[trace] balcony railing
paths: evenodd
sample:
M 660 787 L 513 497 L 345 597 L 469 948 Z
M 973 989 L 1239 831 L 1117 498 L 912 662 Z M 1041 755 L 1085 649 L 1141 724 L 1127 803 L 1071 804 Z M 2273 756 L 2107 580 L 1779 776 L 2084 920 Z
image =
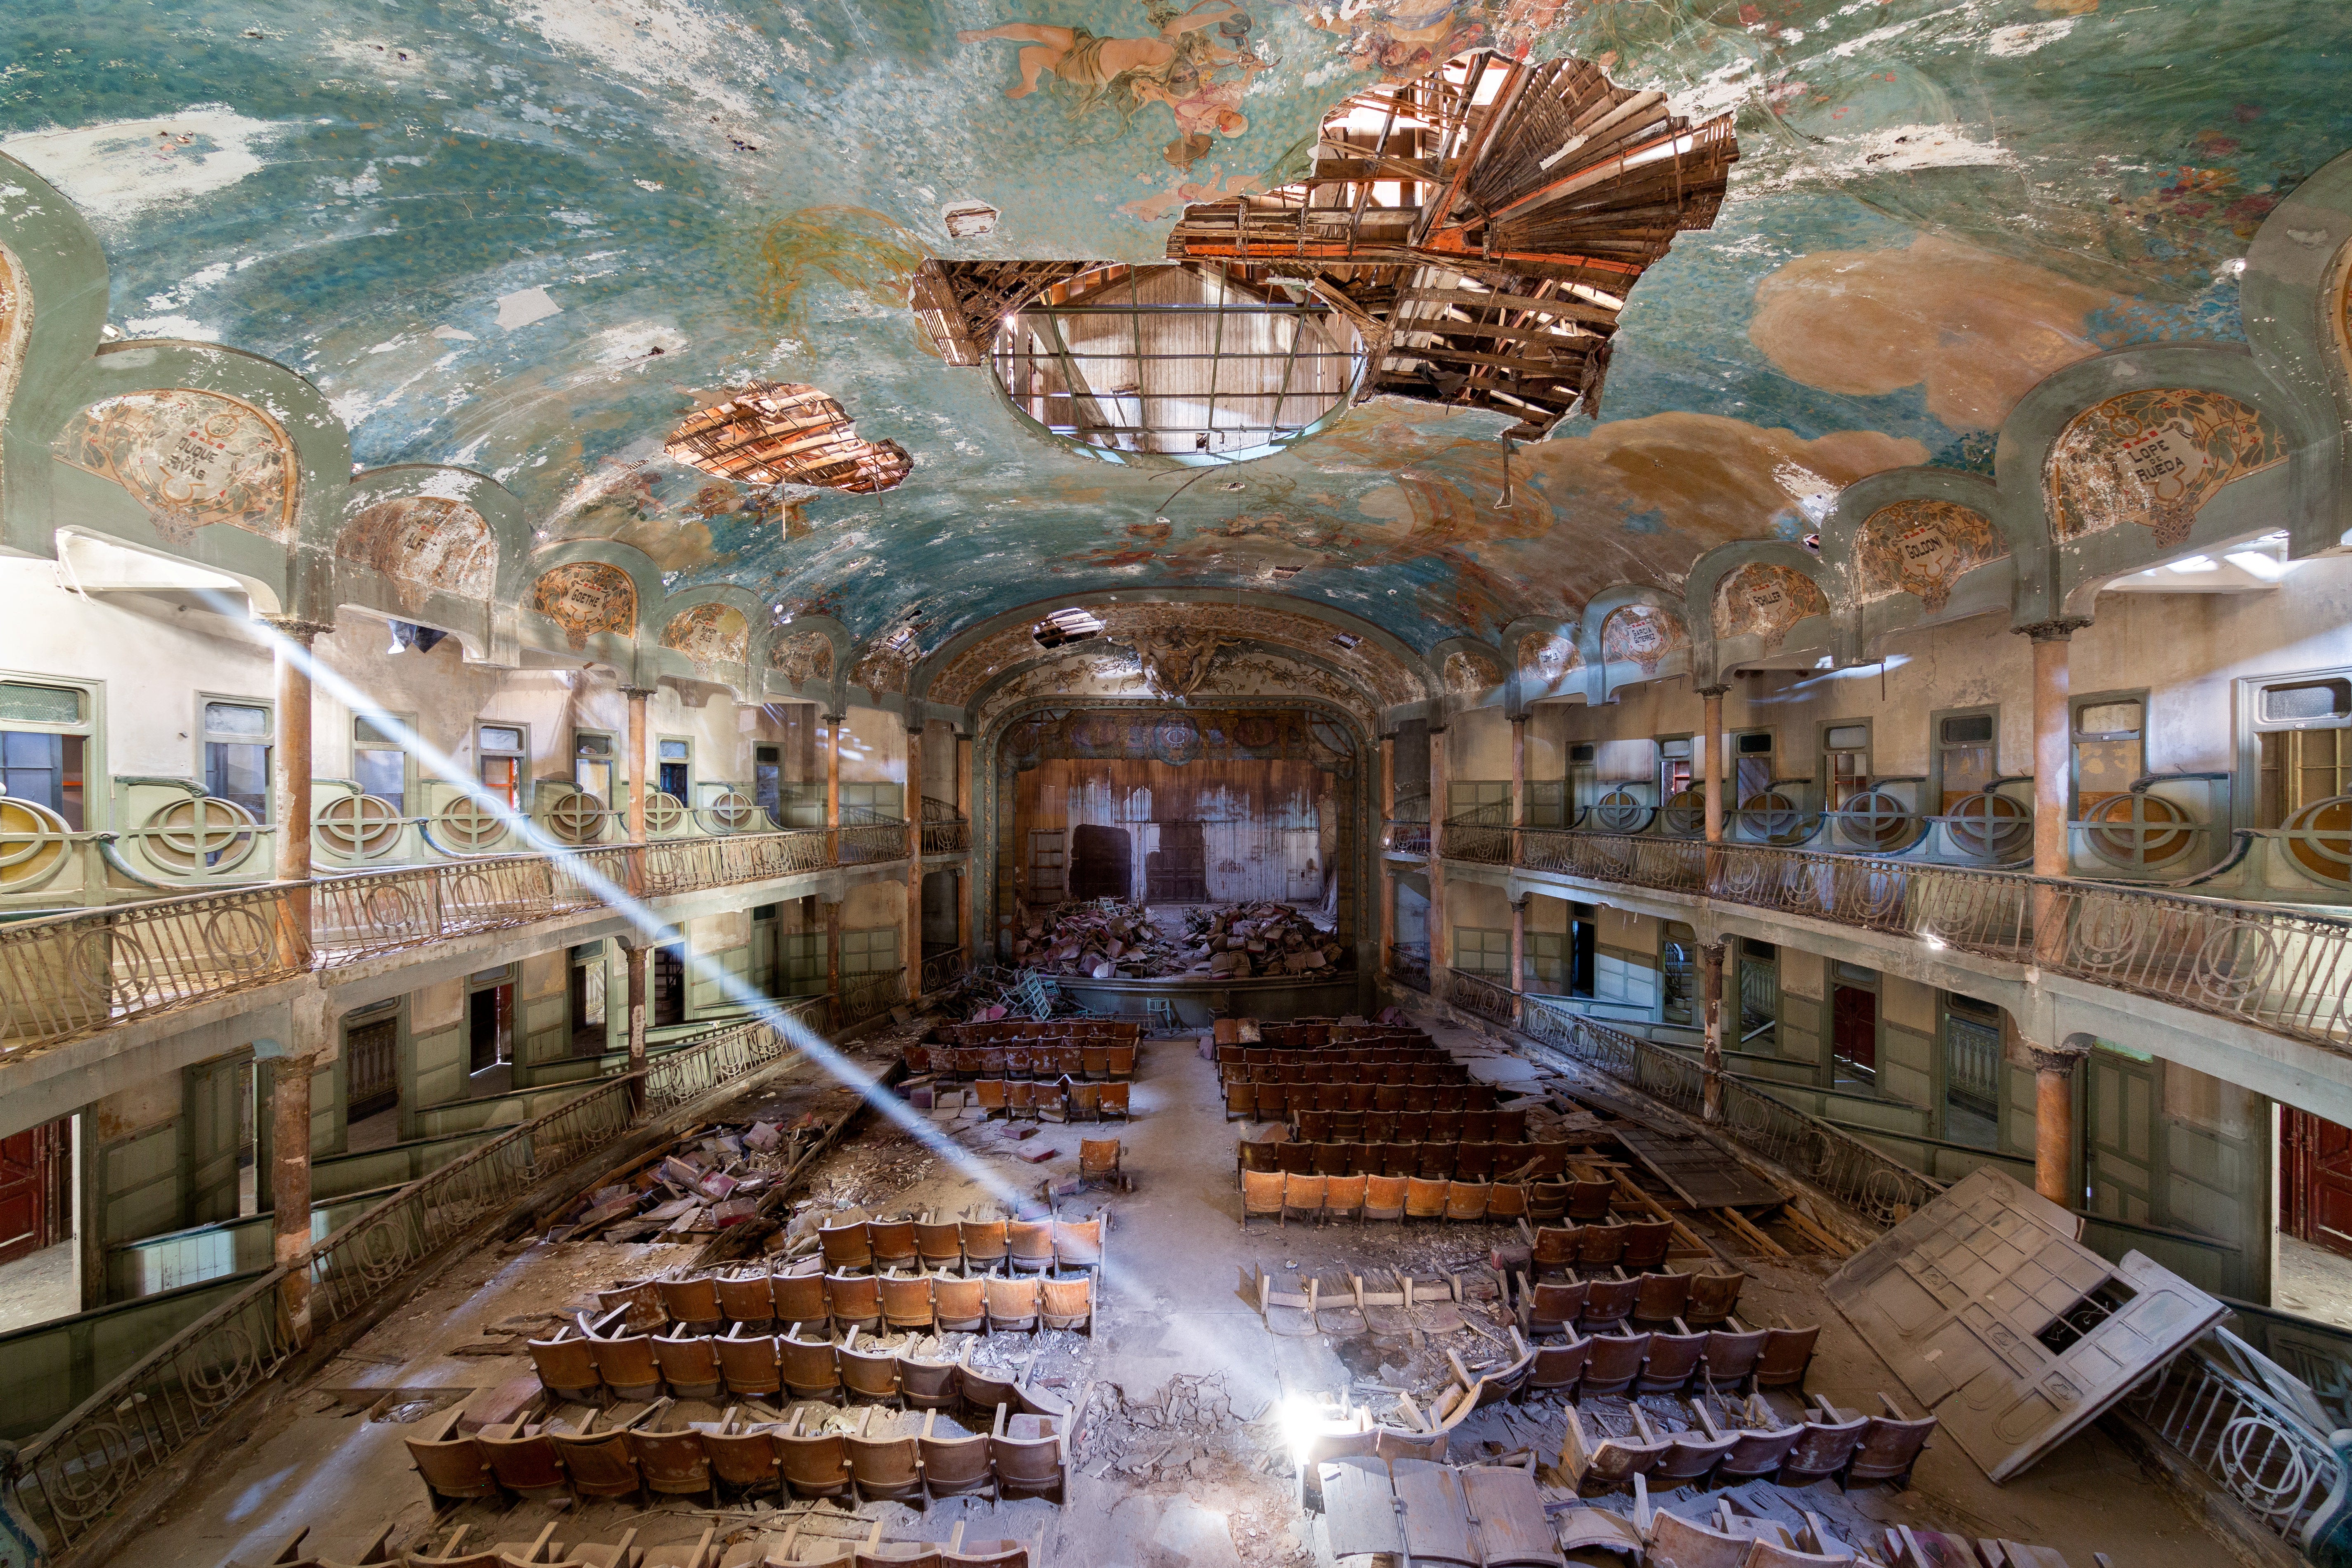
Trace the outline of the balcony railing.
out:
M 1508 864 L 1512 854 L 1512 827 L 1507 802 L 1480 806 L 1447 818 L 1443 826 L 1443 853 L 1445 858 L 1489 864 Z
M 1516 1022 L 1517 999 L 1507 985 L 1492 978 L 1450 968 L 1446 973 L 1446 999 L 1462 1010 L 1486 1020 L 1507 1026 Z
M 966 853 L 971 844 L 971 825 L 951 804 L 926 796 L 921 801 L 922 851 L 926 856 Z
M 1384 841 L 1386 849 L 1400 854 L 1425 856 L 1429 853 L 1431 839 L 1431 824 L 1425 820 L 1395 819 L 1385 824 Z
M 905 1001 L 905 970 L 897 968 L 887 972 L 842 979 L 836 1001 L 838 1020 L 844 1027 L 873 1018 Z
M 636 884 L 647 896 L 673 895 L 768 880 L 838 866 L 869 865 L 907 858 L 909 837 L 903 823 L 666 841 L 539 855 L 498 856 L 155 900 L 31 920 L 0 927 L 0 1058 L 85 1036 L 103 1027 L 279 980 L 478 931 L 516 927 L 601 906 L 604 887 L 630 888 L 632 857 L 640 862 Z
M 1387 970 L 1391 977 L 1398 983 L 1425 994 L 1431 990 L 1429 954 L 1426 944 L 1393 944 L 1388 950 Z
M 645 1075 L 644 1111 L 658 1115 L 731 1084 L 752 1072 L 793 1056 L 799 1049 L 788 1034 L 764 1020 L 754 1020 L 719 1029 L 687 1049 L 668 1052 L 649 1061 Z M 776 1005 L 782 1015 L 814 1030 L 823 1029 L 826 998 L 815 997 Z
M 2236 902 L 2133 887 L 1807 850 L 1565 831 L 1520 829 L 1515 863 L 1524 868 L 1682 893 L 1914 938 L 1929 946 L 1964 949 L 2250 1024 L 2288 1037 L 2332 1046 L 2352 1045 L 2352 920 L 2273 905 Z
M 929 954 L 922 961 L 920 975 L 921 991 L 926 994 L 943 989 L 965 973 L 971 966 L 969 948 L 959 946 Z

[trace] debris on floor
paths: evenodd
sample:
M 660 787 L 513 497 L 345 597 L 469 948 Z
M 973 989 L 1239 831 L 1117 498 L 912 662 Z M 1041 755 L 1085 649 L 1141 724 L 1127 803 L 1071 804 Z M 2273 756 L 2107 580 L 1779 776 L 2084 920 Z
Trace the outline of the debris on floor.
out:
M 1012 956 L 1020 965 L 1052 974 L 1098 978 L 1162 978 L 1184 974 L 1214 974 L 1236 978 L 1314 973 L 1336 967 L 1343 952 L 1335 932 L 1318 929 L 1306 915 L 1292 907 L 1270 901 L 1184 910 L 1181 939 L 1169 933 L 1165 918 L 1156 921 L 1145 906 L 1112 900 L 1062 903 L 1014 939 Z

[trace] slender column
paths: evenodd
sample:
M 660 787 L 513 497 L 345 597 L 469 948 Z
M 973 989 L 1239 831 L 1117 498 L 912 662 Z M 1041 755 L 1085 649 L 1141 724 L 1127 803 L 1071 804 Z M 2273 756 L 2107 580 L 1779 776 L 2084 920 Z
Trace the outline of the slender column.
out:
M 1451 931 L 1446 922 L 1444 851 L 1444 836 L 1448 790 L 1448 736 L 1444 727 L 1432 728 L 1429 736 L 1431 845 L 1426 863 L 1429 888 L 1428 929 L 1429 962 L 1432 972 L 1433 994 L 1444 994 L 1443 972 L 1451 968 Z
M 841 924 L 842 904 L 838 901 L 821 901 L 825 940 L 826 976 L 827 994 L 831 1000 L 829 1013 L 835 1027 L 838 1028 L 843 1021 L 840 1002 L 841 978 Z
M 647 1063 L 647 1033 L 649 1001 L 649 964 L 653 949 L 650 942 L 642 940 L 634 943 L 623 942 L 625 968 L 627 1070 L 634 1072 L 644 1070 Z
M 1725 1024 L 1723 1000 L 1726 943 L 1717 941 L 1699 945 L 1705 1036 L 1703 1050 L 1703 1119 L 1709 1123 L 1722 1121 L 1722 1075 Z
M 331 1056 L 328 1036 L 331 1021 L 324 994 L 315 994 L 296 997 L 289 1009 L 289 1039 L 281 1052 L 267 1042 L 257 1052 L 257 1058 L 272 1063 L 270 1085 L 272 1238 L 272 1263 L 288 1271 L 280 1284 L 280 1302 L 292 1337 L 298 1345 L 307 1344 L 311 1337 L 310 1259 L 311 1249 L 311 1088 L 313 1072 Z
M 2074 1090 L 2076 1067 L 2087 1052 L 2049 1047 L 2028 1041 L 2022 1043 L 2036 1075 L 2035 1123 L 2035 1189 L 2040 1195 L 2068 1209 L 2078 1205 L 2079 1195 L 2074 1189 L 2073 1154 L 2074 1142 Z
M 2060 879 L 2068 875 L 2068 800 L 2070 774 L 2070 643 L 2073 633 L 2089 624 L 2083 619 L 2062 617 L 2023 628 L 2032 644 L 2033 679 L 2032 708 L 2034 798 L 2032 871 L 2037 878 Z M 2032 897 L 2036 960 L 2053 962 L 2062 948 L 2063 915 L 2056 889 L 2037 885 Z
M 277 734 L 271 753 L 277 879 L 284 885 L 280 937 L 281 954 L 290 967 L 309 969 L 311 952 L 310 882 L 312 875 L 313 686 L 309 659 L 315 637 L 331 627 L 293 619 L 274 619 L 268 623 L 280 639 L 274 644 Z
M 1525 822 L 1526 771 L 1526 740 L 1527 718 L 1521 716 L 1509 719 L 1511 761 L 1509 824 L 1515 829 Z
M 649 771 L 647 751 L 649 745 L 647 707 L 652 691 L 648 689 L 630 688 L 623 689 L 626 701 L 625 767 L 627 772 L 628 801 L 625 820 L 625 840 L 633 847 L 627 854 L 628 889 L 633 896 L 641 896 L 645 887 L 644 846 L 646 835 L 646 799 Z M 641 1049 L 641 1033 L 632 1037 L 640 1043 L 632 1049 Z
M 840 810 L 840 734 L 846 714 L 825 714 L 826 826 L 829 830 L 838 830 L 841 826 Z
M 1510 954 L 1510 989 L 1513 994 L 1512 1018 L 1515 1025 L 1520 1021 L 1524 991 L 1527 910 L 1529 895 L 1523 893 L 1509 901 L 1512 913 Z
M 1385 852 L 1389 847 L 1389 833 L 1386 824 L 1394 816 L 1395 737 L 1392 731 L 1379 737 L 1380 753 L 1379 804 L 1382 821 L 1379 863 L 1379 964 L 1385 973 L 1391 961 L 1396 937 L 1396 882 L 1394 870 Z
M 1723 842 L 1727 788 L 1722 753 L 1724 686 L 1701 688 L 1704 703 L 1700 763 L 1705 805 L 1705 839 L 1710 845 Z
M 971 906 L 976 883 L 974 873 L 982 850 L 976 840 L 978 827 L 972 807 L 971 778 L 972 742 L 970 736 L 956 734 L 951 741 L 955 748 L 954 790 L 957 816 L 964 823 L 967 844 L 962 868 L 957 871 L 955 906 L 957 945 L 964 951 L 966 963 L 973 962 Z
M 923 862 L 921 729 L 910 728 L 907 733 L 905 767 L 909 844 L 902 954 L 907 979 L 907 995 L 910 1002 L 922 995 L 922 917 Z

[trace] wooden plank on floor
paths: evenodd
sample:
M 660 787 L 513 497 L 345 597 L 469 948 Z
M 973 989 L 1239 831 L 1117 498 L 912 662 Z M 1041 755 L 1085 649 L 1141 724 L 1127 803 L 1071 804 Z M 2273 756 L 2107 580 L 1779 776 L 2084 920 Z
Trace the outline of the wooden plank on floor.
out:
M 1562 1095 L 1611 1116 L 1669 1138 L 1680 1135 L 1675 1125 L 1640 1098 L 1629 1092 L 1586 1081 L 1556 1081 L 1547 1091 L 1556 1107 L 1565 1111 L 1576 1109 L 1576 1105 L 1563 1101 Z
M 1728 1154 L 1700 1139 L 1661 1135 L 1647 1128 L 1633 1127 L 1620 1130 L 1620 1142 L 1683 1200 L 1696 1210 L 1776 1205 L 1785 1202 L 1790 1194 L 1750 1172 Z

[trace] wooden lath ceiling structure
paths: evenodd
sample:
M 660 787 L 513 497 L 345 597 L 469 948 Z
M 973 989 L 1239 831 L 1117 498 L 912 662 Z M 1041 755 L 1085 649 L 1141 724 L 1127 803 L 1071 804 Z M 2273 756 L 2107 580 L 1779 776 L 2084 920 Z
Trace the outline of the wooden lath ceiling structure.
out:
M 1410 83 L 1378 84 L 1327 115 L 1307 177 L 1271 193 L 1189 206 L 1171 236 L 1169 256 L 1187 260 L 1260 263 L 1312 280 L 1317 292 L 1354 320 L 1377 358 L 1362 390 L 1507 412 L 1519 418 L 1507 436 L 1540 437 L 1573 406 L 1596 418 L 1612 340 L 1629 289 L 1681 232 L 1712 226 L 1738 153 L 1727 116 L 1696 126 L 1672 112 L 1661 93 L 1614 88 L 1597 66 L 1573 58 L 1523 64 L 1482 52 Z
M 869 442 L 857 437 L 851 420 L 836 399 L 809 384 L 755 382 L 727 402 L 695 413 L 678 425 L 665 441 L 665 454 L 717 476 L 760 484 L 788 483 L 828 488 L 863 494 L 891 489 L 912 469 L 911 455 L 895 441 Z
M 909 301 L 925 333 L 949 364 L 971 367 L 984 364 L 1000 323 L 1005 316 L 1053 287 L 1106 264 L 1093 261 L 949 260 L 929 259 L 917 272 Z

